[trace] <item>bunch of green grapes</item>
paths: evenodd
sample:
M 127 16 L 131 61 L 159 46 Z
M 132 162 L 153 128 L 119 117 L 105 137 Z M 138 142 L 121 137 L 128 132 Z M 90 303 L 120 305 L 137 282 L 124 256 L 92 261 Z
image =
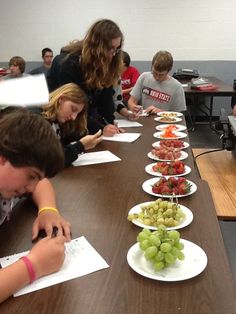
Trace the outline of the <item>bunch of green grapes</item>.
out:
M 159 226 L 158 230 L 152 232 L 148 229 L 144 229 L 137 235 L 137 240 L 141 249 L 144 253 L 145 258 L 153 264 L 155 271 L 159 271 L 172 264 L 176 261 L 176 259 L 180 260 L 184 260 L 185 257 L 183 252 L 184 244 L 180 240 L 180 233 L 176 230 L 172 230 L 168 231 L 165 226 L 161 225 L 163 226 Z
M 142 222 L 143 224 L 151 226 L 157 227 L 161 225 L 165 225 L 167 227 L 175 227 L 179 225 L 183 220 L 185 218 L 185 214 L 183 212 L 181 208 L 178 204 L 166 200 L 158 199 L 157 200 L 147 205 L 141 206 L 141 212 L 128 215 L 128 220 L 132 221 L 132 220 L 136 219 Z

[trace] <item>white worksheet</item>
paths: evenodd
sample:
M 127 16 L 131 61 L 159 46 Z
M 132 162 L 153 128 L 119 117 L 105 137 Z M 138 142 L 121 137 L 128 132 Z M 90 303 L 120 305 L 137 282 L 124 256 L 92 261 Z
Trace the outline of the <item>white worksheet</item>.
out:
M 124 119 L 118 119 L 114 120 L 115 124 L 116 122 L 119 128 L 132 127 L 139 127 L 143 126 L 143 125 L 136 121 L 132 121 Z
M 44 74 L 40 74 L 38 75 L 30 75 L 25 77 L 12 79 L 4 80 L 0 82 L 0 105 L 7 106 L 39 106 L 43 104 L 47 104 L 49 100 L 49 93 L 46 80 Z
M 129 142 L 129 143 L 133 142 L 138 139 L 141 135 L 141 133 L 130 133 L 124 132 L 126 133 L 119 133 L 112 135 L 114 136 L 108 137 L 103 136 L 103 140 L 113 141 L 120 142 Z
M 66 248 L 65 255 L 65 259 L 62 268 L 57 272 L 43 277 L 38 279 L 34 282 L 28 285 L 14 294 L 15 297 L 22 295 L 47 287 L 54 285 L 58 283 L 73 279 L 103 269 L 110 267 L 106 262 L 90 244 L 83 235 L 81 237 L 74 239 L 70 242 L 65 244 Z M 0 258 L 0 262 L 3 268 L 11 264 L 16 261 L 21 257 L 27 254 L 29 252 L 25 252 L 17 254 L 6 257 Z
M 104 163 L 109 162 L 120 161 L 121 159 L 109 151 L 107 149 L 106 151 L 102 151 L 86 153 L 79 155 L 77 160 L 76 160 L 72 163 L 74 167 L 75 166 L 82 166 L 87 165 Z

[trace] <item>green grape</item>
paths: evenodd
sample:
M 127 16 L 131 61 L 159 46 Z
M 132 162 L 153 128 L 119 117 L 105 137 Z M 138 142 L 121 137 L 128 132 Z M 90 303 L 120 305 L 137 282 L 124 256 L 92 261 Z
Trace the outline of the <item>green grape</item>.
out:
M 166 262 L 169 264 L 173 264 L 176 258 L 170 253 L 165 253 L 165 257 L 164 257 Z
M 178 256 L 177 258 L 182 261 L 183 260 L 185 259 L 185 256 L 183 252 L 181 251 L 179 251 Z
M 147 234 L 148 236 L 151 235 L 151 231 L 148 229 L 145 228 L 141 231 Z
M 165 253 L 170 252 L 172 247 L 171 246 L 169 243 L 162 243 L 160 246 L 160 250 Z
M 175 247 L 179 250 L 183 250 L 184 248 L 184 244 L 181 242 L 177 242 L 175 245 Z
M 154 202 L 152 202 L 147 205 L 145 205 L 141 206 L 141 212 L 128 215 L 128 220 L 133 221 L 131 220 L 137 219 L 146 225 L 158 227 L 159 225 L 163 224 L 168 227 L 174 227 L 181 223 L 181 222 L 185 216 L 180 207 L 175 203 L 169 201 L 161 200 L 163 199 L 158 199 Z
M 155 260 L 158 262 L 163 260 L 164 258 L 164 253 L 160 251 L 158 251 L 155 257 Z
M 185 256 L 181 250 L 183 250 L 184 246 L 182 242 L 180 242 L 180 233 L 175 230 L 168 231 L 164 225 L 160 225 L 157 230 L 152 232 L 146 228 L 142 230 L 137 237 L 139 243 L 140 249 L 144 251 L 144 255 L 147 260 L 151 262 L 155 271 L 159 271 L 175 263 L 176 259 L 180 260 L 180 261 L 184 260 Z
M 150 244 L 149 240 L 146 239 L 146 240 L 141 241 L 139 245 L 142 250 L 145 251 L 149 246 L 150 248 L 151 242 Z
M 168 235 L 170 239 L 175 241 L 178 242 L 180 237 L 180 233 L 176 230 L 172 230 L 168 232 Z
M 164 223 L 164 219 L 162 218 L 158 218 L 157 223 L 159 225 L 165 224 Z
M 171 252 L 171 254 L 177 258 L 178 258 L 179 251 L 176 247 L 172 247 Z
M 167 205 L 167 210 L 170 209 L 172 210 L 173 204 L 172 202 L 168 202 Z
M 154 258 L 157 252 L 157 250 L 156 246 L 152 246 L 148 247 L 145 251 L 145 257 L 150 260 L 151 258 L 152 260 L 153 256 Z
M 154 268 L 157 272 L 158 271 L 162 270 L 165 266 L 164 262 L 161 261 L 159 262 L 154 263 Z
M 151 244 L 157 246 L 155 247 L 159 247 L 161 243 L 161 241 L 158 236 L 157 236 L 153 234 L 151 236 L 150 234 L 149 240 Z
M 149 238 L 149 235 L 143 231 L 139 233 L 137 237 L 137 241 L 140 242 Z
M 131 215 L 128 215 L 127 219 L 130 221 L 134 220 L 136 217 L 135 216 L 137 215 L 133 214 L 129 214 Z M 137 216 L 137 218 L 138 218 L 138 217 Z

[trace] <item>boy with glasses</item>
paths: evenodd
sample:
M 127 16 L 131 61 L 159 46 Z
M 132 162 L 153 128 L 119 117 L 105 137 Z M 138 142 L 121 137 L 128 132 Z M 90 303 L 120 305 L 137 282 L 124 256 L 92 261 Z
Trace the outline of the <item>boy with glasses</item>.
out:
M 154 56 L 152 62 L 152 71 L 142 73 L 138 79 L 130 94 L 131 96 L 128 102 L 129 109 L 136 113 L 140 111 L 140 108 L 142 108 L 149 114 L 156 114 L 162 111 L 176 111 L 178 112 L 186 110 L 186 104 L 184 92 L 183 88 L 180 82 L 175 79 L 169 75 L 173 65 L 173 60 L 172 56 L 169 52 L 165 51 L 158 51 Z

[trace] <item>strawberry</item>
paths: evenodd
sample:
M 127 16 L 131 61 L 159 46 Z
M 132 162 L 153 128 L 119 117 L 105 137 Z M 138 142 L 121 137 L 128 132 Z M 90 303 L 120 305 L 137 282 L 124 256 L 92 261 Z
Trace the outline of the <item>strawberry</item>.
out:
M 166 195 L 171 195 L 172 193 L 171 189 L 169 189 L 171 188 L 166 185 L 164 185 L 161 190 L 161 194 Z
M 191 191 L 191 186 L 188 182 L 185 182 L 181 183 L 178 187 L 178 193 L 182 195 L 187 194 Z
M 185 167 L 183 163 L 176 169 L 177 174 L 181 174 L 184 173 L 185 169 Z

